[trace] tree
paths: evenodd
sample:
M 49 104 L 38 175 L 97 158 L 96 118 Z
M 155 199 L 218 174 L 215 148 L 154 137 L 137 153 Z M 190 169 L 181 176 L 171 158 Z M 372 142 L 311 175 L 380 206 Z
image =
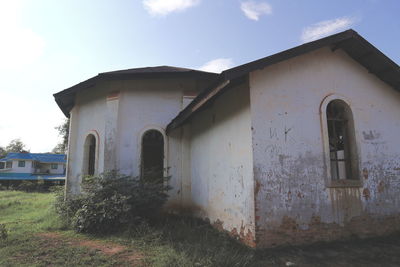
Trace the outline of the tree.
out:
M 14 139 L 10 141 L 10 143 L 6 146 L 5 150 L 7 153 L 14 152 L 21 153 L 25 153 L 29 152 L 29 149 L 26 149 L 26 145 L 19 139 Z
M 14 152 L 19 153 L 28 153 L 30 149 L 26 149 L 26 145 L 19 139 L 14 139 L 10 141 L 10 143 L 5 147 L 0 147 L 0 159 L 6 157 L 8 153 Z
M 7 154 L 7 152 L 4 147 L 0 147 L 0 159 L 5 157 Z
M 56 127 L 55 128 L 58 132 L 60 137 L 62 138 L 61 142 L 60 142 L 53 148 L 52 152 L 55 153 L 60 154 L 64 154 L 66 153 L 68 148 L 69 128 L 70 121 L 69 119 L 65 119 L 63 123 Z

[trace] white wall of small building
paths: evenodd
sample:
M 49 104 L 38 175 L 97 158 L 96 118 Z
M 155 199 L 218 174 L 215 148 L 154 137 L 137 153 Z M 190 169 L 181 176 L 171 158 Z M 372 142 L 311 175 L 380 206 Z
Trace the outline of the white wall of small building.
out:
M 2 172 L 13 173 L 28 173 L 33 174 L 37 172 L 37 168 L 34 167 L 34 161 L 30 160 L 12 160 L 12 168 L 7 168 L 1 169 L 4 171 Z M 65 163 L 54 163 L 57 164 L 57 169 L 52 169 L 51 167 L 51 163 L 40 163 L 41 167 L 40 173 L 57 174 L 64 174 Z M 20 161 L 24 161 L 25 162 L 25 166 L 23 167 L 19 167 L 18 165 Z M 6 162 L 4 166 L 6 167 Z
M 118 149 L 117 158 L 119 171 L 129 175 L 140 176 L 141 139 L 144 133 L 149 130 L 154 129 L 159 130 L 165 137 L 165 129 L 169 122 L 182 110 L 183 92 L 186 90 L 197 90 L 194 81 L 186 80 L 186 81 L 170 79 L 172 80 L 134 81 L 129 81 L 121 82 L 115 87 L 124 88 L 131 88 L 128 90 L 121 90 L 120 101 L 120 112 L 117 139 L 116 142 Z M 165 155 L 167 155 L 169 147 L 167 138 L 164 142 Z M 168 156 L 164 162 L 165 167 L 170 167 L 170 160 Z
M 250 78 L 251 111 L 253 131 L 253 146 L 254 172 L 257 190 L 256 195 L 257 225 L 262 243 L 275 242 L 273 232 L 284 231 L 285 223 L 291 221 L 297 229 L 309 230 L 315 220 L 328 225 L 336 224 L 342 226 L 361 216 L 374 215 L 381 216 L 398 214 L 400 209 L 399 189 L 400 185 L 400 93 L 384 83 L 340 50 L 333 52 L 327 47 L 251 73 Z M 329 177 L 326 166 L 329 161 L 325 156 L 323 148 L 327 139 L 322 132 L 320 107 L 324 99 L 331 95 L 344 98 L 348 102 L 353 113 L 361 183 L 361 187 L 351 188 L 328 188 L 326 182 Z
M 182 110 L 184 91 L 198 91 L 208 83 L 188 78 L 175 79 L 169 78 L 165 79 L 126 80 L 102 82 L 90 89 L 79 94 L 75 105 L 71 112 L 71 118 L 67 178 L 67 190 L 73 193 L 79 193 L 83 166 L 84 141 L 87 135 L 94 132 L 98 133 L 98 144 L 96 173 L 101 173 L 106 170 L 115 169 L 125 175 L 140 176 L 141 137 L 148 130 L 155 129 L 160 131 L 165 136 L 165 155 L 167 155 L 169 147 L 168 140 L 165 135 L 165 126 Z M 164 163 L 165 169 L 171 165 L 167 156 Z M 174 188 L 171 192 L 172 196 L 178 189 Z M 177 179 L 172 172 L 172 179 Z M 106 98 L 111 95 L 115 96 Z
M 176 130 L 170 135 L 170 139 L 181 137 L 181 151 L 172 151 L 171 156 L 181 154 L 181 168 L 176 164 L 173 168 L 182 171 L 181 189 L 180 194 L 186 209 L 200 217 L 209 219 L 214 226 L 229 232 L 250 245 L 253 245 L 255 229 L 254 224 L 254 187 L 253 178 L 250 110 L 249 93 L 247 85 L 242 85 L 231 89 L 213 103 L 212 106 L 194 116 L 188 124 L 181 128 Z
M 12 168 L 6 168 L 6 162 L 4 166 L 5 168 L 6 169 L 2 172 L 13 173 L 31 173 L 32 171 L 32 161 L 30 160 L 22 160 L 20 161 L 25 161 L 25 166 L 23 167 L 19 167 L 18 165 L 20 160 L 11 160 L 12 164 Z

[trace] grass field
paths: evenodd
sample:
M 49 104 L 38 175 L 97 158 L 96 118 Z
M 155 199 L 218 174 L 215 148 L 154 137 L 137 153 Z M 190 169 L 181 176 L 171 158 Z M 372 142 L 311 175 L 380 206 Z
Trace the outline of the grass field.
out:
M 5 225 L 8 232 L 8 238 L 0 241 L 0 266 L 173 266 L 258 266 L 285 266 L 293 264 L 300 266 L 400 266 L 400 240 L 399 235 L 365 240 L 354 240 L 343 242 L 335 242 L 328 244 L 321 243 L 302 247 L 293 247 L 255 251 L 242 246 L 199 220 L 169 216 L 150 224 L 143 224 L 131 229 L 112 236 L 93 236 L 77 234 L 66 228 L 56 215 L 52 205 L 55 196 L 50 193 L 28 193 L 13 191 L 0 191 L 0 224 Z
M 238 244 L 199 220 L 180 218 L 172 216 L 151 225 L 144 224 L 116 235 L 104 237 L 77 234 L 66 228 L 56 215 L 52 204 L 55 197 L 52 193 L 29 193 L 14 191 L 0 191 L 0 224 L 4 224 L 8 232 L 8 238 L 0 242 L 0 266 L 141 266 L 245 266 L 253 262 L 254 252 Z

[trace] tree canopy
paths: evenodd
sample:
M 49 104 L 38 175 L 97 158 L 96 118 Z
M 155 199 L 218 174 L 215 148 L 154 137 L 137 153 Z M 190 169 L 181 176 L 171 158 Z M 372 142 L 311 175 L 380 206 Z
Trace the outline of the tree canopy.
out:
M 68 148 L 69 128 L 69 119 L 65 119 L 63 123 L 56 127 L 55 126 L 56 131 L 57 129 L 60 137 L 61 137 L 61 141 L 53 148 L 52 152 L 55 153 L 60 154 L 64 154 L 66 153 Z
M 9 144 L 5 147 L 0 147 L 0 158 L 1 158 L 5 157 L 8 153 L 15 152 L 19 153 L 23 152 L 29 152 L 29 149 L 27 149 L 25 144 L 18 138 L 19 139 L 15 139 L 11 140 Z

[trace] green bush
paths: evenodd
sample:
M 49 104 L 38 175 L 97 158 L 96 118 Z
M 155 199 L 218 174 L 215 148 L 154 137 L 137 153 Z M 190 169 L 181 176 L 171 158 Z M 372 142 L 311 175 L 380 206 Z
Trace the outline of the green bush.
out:
M 116 231 L 153 216 L 159 211 L 167 199 L 167 191 L 171 188 L 166 185 L 166 178 L 161 177 L 148 174 L 146 178 L 140 178 L 121 175 L 114 171 L 95 176 L 91 176 L 83 178 L 82 187 L 83 193 L 79 195 L 69 196 L 64 202 L 60 193 L 58 199 L 56 206 L 58 213 L 68 221 L 77 232 L 98 233 L 107 233 Z
M 31 181 L 22 181 L 16 188 L 18 189 L 16 190 L 28 192 L 32 192 L 36 191 L 37 186 L 35 182 Z
M 81 195 L 76 195 L 70 196 L 67 198 L 65 198 L 64 186 L 55 186 L 50 190 L 56 194 L 55 201 L 54 205 L 57 213 L 61 218 L 61 219 L 65 225 L 67 227 L 71 226 L 73 217 L 77 212 L 83 205 L 83 196 Z
M 25 180 L 18 184 L 14 185 L 11 186 L 12 189 L 15 189 L 20 191 L 29 192 L 48 192 L 48 185 L 46 185 L 43 179 L 38 179 L 40 180 Z

